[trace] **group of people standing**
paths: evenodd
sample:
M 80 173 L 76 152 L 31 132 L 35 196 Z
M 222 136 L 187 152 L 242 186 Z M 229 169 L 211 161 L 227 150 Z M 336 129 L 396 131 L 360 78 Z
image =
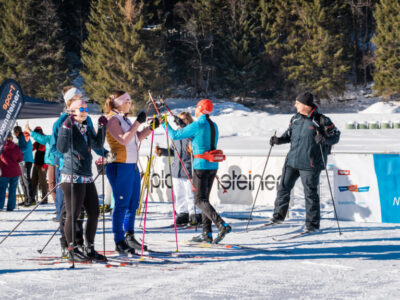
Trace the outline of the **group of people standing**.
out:
M 10 185 L 15 185 L 15 176 L 22 176 L 26 195 L 30 194 L 32 187 L 27 181 L 34 161 L 38 178 L 43 178 L 39 162 L 48 166 L 53 175 L 49 176 L 49 191 L 57 190 L 55 197 L 57 216 L 62 234 L 61 243 L 63 254 L 78 261 L 97 260 L 106 260 L 105 256 L 93 249 L 99 214 L 99 201 L 92 173 L 92 150 L 102 157 L 115 202 L 112 219 L 112 229 L 117 252 L 123 254 L 132 253 L 142 248 L 142 244 L 135 238 L 135 218 L 140 196 L 141 180 L 138 164 L 140 142 L 151 134 L 161 123 L 171 139 L 178 142 L 174 143 L 172 178 L 176 196 L 177 223 L 202 224 L 202 234 L 192 238 L 196 242 L 218 243 L 233 229 L 225 222 L 210 203 L 210 193 L 218 168 L 218 163 L 205 154 L 217 148 L 219 134 L 217 124 L 211 120 L 210 114 L 213 110 L 213 103 L 206 98 L 198 102 L 195 111 L 196 122 L 187 111 L 179 114 L 174 120 L 179 127 L 175 130 L 161 116 L 149 119 L 151 122 L 146 126 L 148 119 L 145 112 L 140 112 L 133 123 L 128 117 L 133 108 L 131 98 L 126 91 L 115 91 L 107 98 L 104 109 L 106 116 L 99 117 L 97 133 L 90 118 L 87 103 L 83 100 L 81 91 L 71 85 L 63 89 L 63 95 L 66 105 L 66 110 L 54 124 L 52 134 L 45 137 L 38 127 L 33 131 L 26 125 L 24 133 L 18 126 L 14 131 L 19 143 L 19 151 L 9 138 L 1 155 L 0 166 L 3 171 L 4 160 L 13 160 L 22 167 L 10 168 L 10 174 L 2 174 Z M 304 186 L 306 205 L 306 227 L 308 231 L 318 230 L 320 226 L 320 216 L 318 186 L 320 173 L 325 167 L 327 155 L 331 146 L 339 141 L 340 133 L 329 118 L 319 113 L 312 94 L 303 92 L 296 99 L 295 105 L 297 112 L 292 118 L 288 128 L 281 137 L 272 136 L 270 140 L 271 146 L 287 143 L 292 143 L 287 156 L 278 190 L 272 222 L 277 223 L 283 222 L 287 213 L 291 191 L 296 181 L 300 177 Z M 43 157 L 33 160 L 25 150 L 30 143 L 29 134 L 38 142 L 36 149 L 44 152 Z M 156 147 L 155 152 L 159 155 L 166 155 L 166 149 Z M 212 235 L 212 223 L 218 230 L 217 236 Z M 103 149 L 105 138 L 110 146 L 110 150 Z M 87 221 L 83 230 L 83 215 L 87 214 Z M 113 157 L 112 162 L 106 162 L 105 156 Z M 0 188 L 6 180 L 0 177 Z M 0 205 L 4 204 L 4 200 L 0 197 Z M 28 197 L 26 201 L 33 201 Z

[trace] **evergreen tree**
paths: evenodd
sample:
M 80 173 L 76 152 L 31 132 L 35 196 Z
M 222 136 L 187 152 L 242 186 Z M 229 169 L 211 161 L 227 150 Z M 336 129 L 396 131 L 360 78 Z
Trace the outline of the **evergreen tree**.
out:
M 217 74 L 222 87 L 231 94 L 233 92 L 237 95 L 245 97 L 255 89 L 259 85 L 262 68 L 260 64 L 260 59 L 262 52 L 262 48 L 258 6 L 258 1 L 233 0 L 224 2 L 220 12 L 219 21 L 215 29 L 215 57 L 217 64 Z
M 163 39 L 160 28 L 149 27 L 144 14 L 144 3 L 130 0 L 125 1 L 119 0 L 101 0 L 93 3 L 88 24 L 88 38 L 83 45 L 82 60 L 84 67 L 82 74 L 85 81 L 84 86 L 86 92 L 93 98 L 102 104 L 113 90 L 123 90 L 128 91 L 134 101 L 140 102 L 148 98 L 147 93 L 148 88 L 155 92 L 160 92 L 166 84 L 168 78 L 163 54 L 160 50 L 162 45 Z
M 1 38 L 0 49 L 0 63 L 1 65 L 0 82 L 7 78 L 12 78 L 18 81 L 21 85 L 25 94 L 44 99 L 51 100 L 57 97 L 60 93 L 61 87 L 66 84 L 67 75 L 63 44 L 60 41 L 60 25 L 53 2 L 50 0 L 36 0 L 14 1 L 0 0 L 0 5 L 2 8 L 2 17 L 0 21 L 0 34 Z
M 293 0 L 291 4 L 291 12 L 294 19 L 293 26 L 290 31 L 287 41 L 283 65 L 284 69 L 288 74 L 288 80 L 297 86 L 297 88 L 310 90 L 314 92 L 318 98 L 325 97 L 329 98 L 331 94 L 341 94 L 345 89 L 346 76 L 349 68 L 343 54 L 343 38 L 341 34 L 334 31 L 339 25 L 337 17 L 338 5 L 336 1 L 309 0 Z
M 379 4 L 376 5 L 376 10 L 374 16 L 376 20 L 376 33 L 373 39 L 376 49 L 375 53 L 376 57 L 374 79 L 375 83 L 374 88 L 379 94 L 388 97 L 396 93 L 400 95 L 400 84 L 399 80 L 400 76 L 400 5 L 399 1 L 381 0 Z
M 217 5 L 219 0 L 214 1 L 202 0 L 195 0 L 191 1 L 183 1 L 176 4 L 175 9 L 176 15 L 182 20 L 179 29 L 179 43 L 176 43 L 178 55 L 181 54 L 187 67 L 188 76 L 190 79 L 186 80 L 194 86 L 196 95 L 203 95 L 207 96 L 212 83 L 212 79 L 214 71 L 214 64 L 213 55 L 215 38 L 214 34 L 215 20 L 218 13 Z
M 260 14 L 261 26 L 263 29 L 262 39 L 264 43 L 265 53 L 262 59 L 264 71 L 263 75 L 265 88 L 271 90 L 275 91 L 284 89 L 285 79 L 285 75 L 283 71 L 283 58 L 286 53 L 286 42 L 292 25 L 291 10 L 291 1 L 273 0 L 260 0 Z

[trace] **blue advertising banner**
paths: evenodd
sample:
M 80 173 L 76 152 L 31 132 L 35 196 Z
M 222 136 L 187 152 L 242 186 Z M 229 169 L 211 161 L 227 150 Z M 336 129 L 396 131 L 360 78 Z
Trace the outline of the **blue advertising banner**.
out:
M 17 82 L 11 79 L 6 79 L 8 80 L 4 81 L 0 88 L 0 155 L 2 151 L 6 140 L 11 130 L 12 130 L 19 113 L 24 103 L 24 99 L 23 94 L 21 88 Z
M 400 155 L 392 154 L 374 154 L 374 166 L 378 184 L 381 209 L 381 217 L 383 223 L 400 223 Z

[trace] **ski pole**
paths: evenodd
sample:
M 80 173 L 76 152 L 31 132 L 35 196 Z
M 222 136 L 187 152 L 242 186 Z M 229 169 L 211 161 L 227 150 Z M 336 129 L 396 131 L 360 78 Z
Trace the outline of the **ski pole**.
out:
M 183 162 L 172 139 L 171 140 L 171 144 L 173 147 L 175 152 L 173 153 L 176 153 L 178 158 L 185 173 L 192 186 L 193 191 L 195 191 L 197 190 L 194 185 Z M 151 99 L 154 106 L 158 114 L 160 115 L 160 113 L 154 100 L 152 96 L 150 91 L 148 91 L 150 99 Z M 168 110 L 172 116 L 174 116 L 167 106 L 164 100 L 162 98 L 162 100 L 160 99 L 164 105 Z M 167 125 L 166 126 L 167 128 Z
M 176 223 L 175 208 L 175 204 L 173 187 L 172 172 L 171 163 L 171 159 L 169 143 L 168 129 L 167 122 L 167 116 L 165 113 L 164 117 L 166 133 L 167 143 L 168 154 L 168 158 L 169 170 L 171 178 L 171 192 L 173 209 L 174 227 L 175 231 L 176 245 L 176 252 L 180 251 L 179 250 L 178 245 L 177 228 Z M 178 151 L 174 152 L 177 153 L 177 152 Z
M 70 245 L 70 249 L 69 249 L 72 255 L 72 264 L 70 268 L 75 268 L 74 250 L 75 236 L 75 226 L 74 222 L 75 218 L 73 196 L 74 189 L 73 178 L 73 125 L 74 127 L 73 121 L 71 116 L 71 120 L 70 137 L 70 154 L 71 160 L 70 164 L 71 172 L 71 178 L 70 191 L 71 195 L 70 199 L 71 203 L 71 231 L 72 237 Z
M 253 202 L 252 208 L 250 213 L 246 227 L 246 232 L 248 229 L 248 228 L 252 215 L 255 205 L 257 199 L 261 186 L 264 176 L 265 172 L 269 159 L 273 145 L 271 145 L 269 150 L 262 174 L 255 198 Z M 276 130 L 274 133 L 274 136 L 276 136 Z
M 41 200 L 41 201 L 36 204 L 31 210 L 16 226 L 0 241 L 0 245 L 18 228 L 29 216 L 34 211 L 38 208 L 41 203 L 42 205 L 42 203 L 61 183 L 59 183 L 53 187 L 53 189 L 48 192 Z
M 42 254 L 44 250 L 54 237 L 60 228 L 59 226 L 54 232 L 47 242 L 42 249 L 36 251 L 38 251 L 38 253 Z
M 103 250 L 104 256 L 106 252 L 105 247 L 105 192 L 104 173 L 104 171 L 105 173 L 103 160 L 104 156 L 104 150 L 105 134 L 106 130 L 105 126 L 103 126 L 102 139 L 102 173 L 101 171 L 102 177 L 102 184 L 103 202 L 103 207 L 102 211 L 103 219 Z
M 145 239 L 146 222 L 147 218 L 148 197 L 149 193 L 149 189 L 147 189 L 145 203 L 145 210 L 144 219 L 143 232 L 142 239 L 141 254 L 140 259 L 142 262 L 143 258 L 143 255 Z M 156 116 L 154 115 L 153 119 L 153 123 L 151 143 L 149 156 L 149 160 L 151 160 L 154 137 L 155 126 L 155 122 Z
M 326 174 L 329 188 L 332 202 L 333 204 L 335 217 L 336 219 L 339 232 L 339 235 L 342 235 L 341 229 L 340 227 L 335 204 L 334 199 L 330 182 L 329 177 L 325 160 L 321 144 L 318 145 L 320 145 L 320 149 L 321 155 L 325 169 Z
M 44 196 L 42 198 L 31 210 L 13 229 L 0 241 L 0 245 L 24 222 L 31 214 L 34 211 L 43 203 L 41 202 L 48 198 L 49 195 L 60 185 L 61 185 L 61 182 L 60 182 L 57 184 Z M 94 180 L 95 182 L 98 177 L 99 177 L 100 173 L 94 178 L 93 182 Z

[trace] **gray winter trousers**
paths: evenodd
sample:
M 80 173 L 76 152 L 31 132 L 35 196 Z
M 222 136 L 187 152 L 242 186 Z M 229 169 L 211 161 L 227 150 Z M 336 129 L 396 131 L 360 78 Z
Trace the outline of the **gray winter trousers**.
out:
M 274 210 L 273 218 L 279 220 L 284 220 L 287 214 L 290 200 L 290 194 L 298 178 L 300 177 L 304 188 L 306 212 L 306 229 L 319 229 L 320 225 L 320 201 L 318 193 L 318 187 L 321 170 L 301 170 L 293 168 L 285 164 L 283 168 L 281 180 L 278 189 Z

